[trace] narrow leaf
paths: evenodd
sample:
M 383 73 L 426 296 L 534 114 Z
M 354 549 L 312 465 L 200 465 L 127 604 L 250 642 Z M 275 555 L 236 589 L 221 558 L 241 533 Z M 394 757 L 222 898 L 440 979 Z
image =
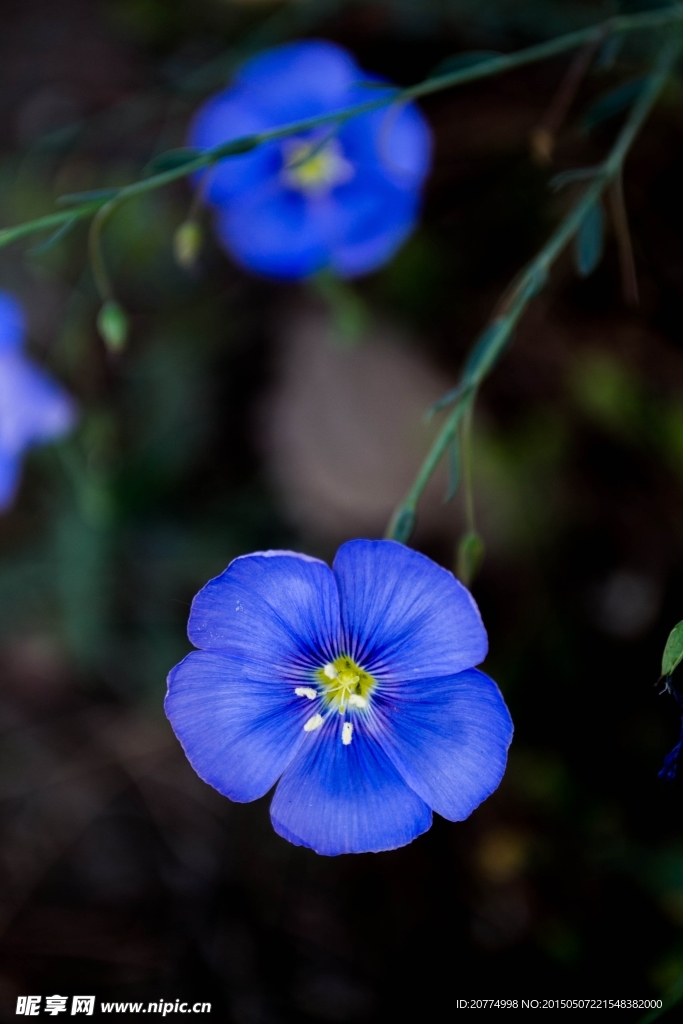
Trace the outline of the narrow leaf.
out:
M 183 147 L 164 152 L 151 160 L 145 169 L 145 173 L 149 176 L 158 174 L 174 170 L 194 161 L 203 155 L 201 150 L 189 147 Z
M 439 62 L 432 70 L 427 77 L 432 78 L 438 77 L 468 68 L 500 56 L 500 52 L 496 51 L 467 51 L 462 53 L 450 56 Z
M 674 627 L 670 633 L 665 646 L 662 658 L 661 677 L 670 677 L 683 659 L 683 620 Z
M 427 411 L 425 418 L 426 422 L 429 422 L 434 414 L 444 408 L 460 399 L 463 395 L 469 391 L 469 387 L 466 383 L 462 382 L 449 391 L 434 403 Z
M 243 154 L 252 150 L 260 144 L 260 137 L 257 135 L 250 135 L 241 137 L 227 142 L 216 149 L 213 154 L 220 158 Z
M 601 96 L 588 110 L 584 116 L 582 126 L 584 131 L 588 132 L 604 121 L 620 113 L 632 105 L 640 95 L 648 81 L 648 76 L 640 76 Z
M 104 188 L 88 191 L 62 195 L 57 198 L 56 205 L 61 206 L 76 206 L 95 201 L 110 199 L 117 195 L 120 190 L 119 188 Z
M 576 269 L 579 275 L 583 277 L 589 276 L 596 268 L 602 257 L 604 245 L 604 217 L 601 204 L 597 202 L 590 207 L 583 220 L 575 239 L 574 250 L 574 257 Z
M 29 254 L 33 256 L 41 255 L 54 247 L 68 235 L 78 222 L 78 218 L 75 217 L 64 222 L 54 233 L 50 235 L 46 241 L 28 250 Z
M 595 62 L 595 70 L 600 71 L 608 71 L 613 68 L 623 43 L 623 36 L 615 34 L 609 37 L 602 46 Z
M 513 332 L 509 330 L 510 325 L 506 317 L 496 317 L 482 333 L 466 360 L 463 371 L 464 378 L 468 381 L 478 380 L 489 368 L 502 351 L 502 347 L 510 342 Z M 534 287 L 530 297 L 538 290 Z
M 398 513 L 388 533 L 389 538 L 405 544 L 409 539 L 415 526 L 415 512 L 409 508 L 402 508 Z

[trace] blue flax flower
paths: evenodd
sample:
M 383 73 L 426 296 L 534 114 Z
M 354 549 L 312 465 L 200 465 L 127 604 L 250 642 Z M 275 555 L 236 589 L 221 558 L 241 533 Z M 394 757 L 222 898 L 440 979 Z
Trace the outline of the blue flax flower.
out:
M 0 510 L 4 510 L 11 504 L 18 486 L 23 451 L 30 445 L 59 437 L 69 430 L 75 421 L 75 405 L 64 390 L 26 357 L 22 351 L 25 323 L 22 309 L 14 298 L 6 293 L 0 291 Z
M 499 786 L 513 729 L 510 716 L 495 682 L 474 667 L 488 651 L 486 634 L 472 596 L 450 573 L 419 553 L 393 541 L 353 540 L 340 547 L 331 570 L 323 561 L 289 551 L 267 551 L 240 557 L 199 592 L 193 602 L 188 629 L 190 640 L 201 650 L 190 653 L 170 674 L 165 709 L 193 767 L 204 780 L 236 802 L 260 798 L 280 779 L 270 806 L 274 830 L 291 842 L 327 855 L 392 849 L 408 843 L 430 827 L 433 809 L 450 820 L 463 820 Z
M 421 186 L 430 166 L 430 131 L 415 104 L 404 104 L 357 116 L 337 126 L 330 125 L 268 143 L 249 153 L 223 161 L 206 175 L 204 196 L 216 209 L 216 230 L 223 245 L 244 267 L 273 278 L 296 279 L 327 269 L 347 278 L 373 271 L 389 260 L 413 229 L 418 215 Z M 380 80 L 363 72 L 345 50 L 327 41 L 304 41 L 285 45 L 255 56 L 240 69 L 231 87 L 209 100 L 198 112 L 191 130 L 191 145 L 204 149 L 246 135 L 375 100 Z

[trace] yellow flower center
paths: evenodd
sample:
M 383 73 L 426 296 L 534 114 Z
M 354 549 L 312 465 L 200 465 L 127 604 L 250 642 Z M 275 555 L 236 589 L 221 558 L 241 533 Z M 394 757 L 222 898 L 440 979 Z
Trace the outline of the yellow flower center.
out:
M 349 708 L 361 709 L 367 707 L 370 695 L 375 685 L 374 679 L 347 656 L 340 656 L 333 662 L 328 663 L 316 672 L 317 677 L 322 687 L 322 696 L 328 707 L 333 706 L 342 714 Z
M 354 168 L 344 157 L 340 142 L 334 138 L 324 142 L 317 141 L 287 140 L 283 143 L 284 164 L 282 175 L 287 184 L 305 193 L 317 193 L 324 192 L 351 179 L 354 174 Z

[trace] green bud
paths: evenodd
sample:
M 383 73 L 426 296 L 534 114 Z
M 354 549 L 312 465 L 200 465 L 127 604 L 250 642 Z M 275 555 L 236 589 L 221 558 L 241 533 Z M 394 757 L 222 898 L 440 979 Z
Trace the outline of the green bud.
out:
M 175 232 L 173 243 L 173 248 L 175 259 L 178 265 L 187 270 L 191 269 L 195 264 L 200 251 L 203 239 L 201 226 L 194 220 L 186 220 Z
M 477 574 L 483 561 L 484 553 L 484 544 L 482 539 L 476 532 L 471 531 L 463 535 L 459 543 L 457 554 L 457 576 L 465 586 L 469 586 Z
M 100 309 L 97 319 L 97 326 L 101 337 L 107 349 L 113 353 L 121 352 L 125 346 L 128 334 L 128 318 L 122 306 L 114 300 L 107 300 Z

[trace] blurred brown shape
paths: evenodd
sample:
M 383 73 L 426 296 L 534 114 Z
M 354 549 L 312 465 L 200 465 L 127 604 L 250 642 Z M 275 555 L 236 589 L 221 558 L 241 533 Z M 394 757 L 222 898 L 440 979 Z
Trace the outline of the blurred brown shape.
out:
M 538 127 L 531 132 L 530 139 L 530 146 L 531 154 L 536 163 L 542 166 L 549 165 L 552 161 L 555 144 L 555 135 L 547 129 Z
M 264 406 L 264 436 L 267 464 L 289 514 L 301 529 L 324 541 L 339 541 L 353 535 L 382 536 L 393 509 L 413 481 L 438 423 L 425 424 L 425 412 L 452 384 L 431 366 L 406 334 L 389 324 L 375 324 L 356 347 L 345 345 L 327 312 L 304 304 L 296 309 L 279 336 L 279 365 L 276 384 Z M 418 510 L 418 535 L 454 535 L 458 529 L 456 506 L 444 504 L 446 477 L 443 468 L 430 482 Z
M 489 881 L 497 883 L 508 882 L 518 877 L 524 871 L 528 858 L 528 840 L 520 833 L 511 829 L 497 828 L 484 835 L 476 852 L 476 865 L 480 874 Z

